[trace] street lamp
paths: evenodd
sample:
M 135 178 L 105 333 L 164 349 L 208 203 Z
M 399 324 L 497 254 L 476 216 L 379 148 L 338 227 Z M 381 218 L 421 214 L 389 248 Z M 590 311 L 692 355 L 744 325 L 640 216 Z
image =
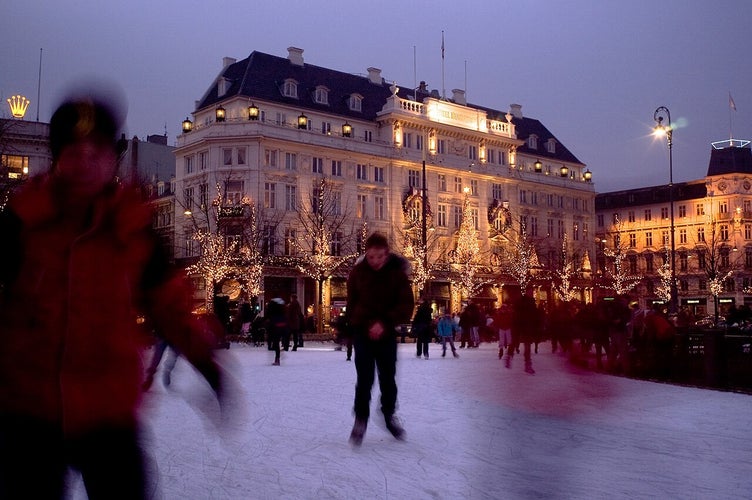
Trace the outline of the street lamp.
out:
M 654 130 L 654 136 L 666 136 L 669 155 L 669 193 L 670 215 L 670 242 L 671 248 L 670 261 L 671 275 L 670 290 L 669 313 L 675 314 L 678 310 L 677 303 L 676 269 L 675 268 L 675 231 L 673 185 L 672 137 L 673 132 L 670 112 L 668 108 L 664 106 L 659 106 L 654 113 L 654 119 L 656 123 Z M 663 124 L 665 118 L 667 124 Z

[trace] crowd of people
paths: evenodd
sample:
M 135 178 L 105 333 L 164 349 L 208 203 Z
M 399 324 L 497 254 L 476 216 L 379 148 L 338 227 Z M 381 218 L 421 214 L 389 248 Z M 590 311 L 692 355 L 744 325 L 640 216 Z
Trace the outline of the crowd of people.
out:
M 532 353 L 537 353 L 541 342 L 550 342 L 552 352 L 566 355 L 574 363 L 589 366 L 592 359 L 595 369 L 621 374 L 642 376 L 669 377 L 676 327 L 685 323 L 682 310 L 672 322 L 662 305 L 641 309 L 637 301 L 625 296 L 610 297 L 593 303 L 583 303 L 578 301 L 558 302 L 550 306 L 536 302 L 529 295 L 517 295 L 496 308 L 483 308 L 479 303 L 469 302 L 460 313 L 440 314 L 430 320 L 430 325 L 426 324 L 426 312 L 422 304 L 418 309 L 412 323 L 413 332 L 417 345 L 417 356 L 428 359 L 428 342 L 441 343 L 442 355 L 446 356 L 446 343 L 450 343 L 453 354 L 458 357 L 453 341 L 460 340 L 459 349 L 478 347 L 481 339 L 498 344 L 498 357 L 510 369 L 515 355 L 522 349 L 525 371 L 533 375 Z

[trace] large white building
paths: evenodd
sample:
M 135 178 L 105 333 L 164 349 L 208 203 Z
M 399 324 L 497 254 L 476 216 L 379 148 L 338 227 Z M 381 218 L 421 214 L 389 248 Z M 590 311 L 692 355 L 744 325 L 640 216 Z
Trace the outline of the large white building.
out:
M 286 58 L 257 52 L 240 61 L 225 57 L 221 70 L 184 123 L 184 133 L 178 137 L 176 151 L 176 257 L 194 260 L 201 250 L 192 236 L 201 224 L 196 215 L 212 206 L 222 208 L 254 203 L 263 219 L 274 222 L 265 228 L 264 251 L 280 257 L 297 252 L 294 242 L 306 238 L 298 214 L 325 177 L 348 220 L 331 246 L 335 254 L 359 251 L 357 234 L 363 226 L 386 233 L 398 252 L 403 252 L 403 232 L 421 230 L 424 169 L 430 234 L 430 260 L 438 265 L 426 292 L 439 307 L 460 308 L 450 281 L 440 264 L 449 262 L 456 246 L 466 189 L 483 257 L 495 271 L 494 284 L 479 293 L 479 300 L 504 300 L 504 288 L 514 284 L 494 260 L 523 225 L 529 238 L 535 242 L 540 266 L 554 268 L 560 261 L 565 238 L 569 253 L 581 264 L 594 255 L 594 190 L 589 171 L 540 121 L 524 116 L 519 104 L 502 111 L 466 102 L 463 90 L 454 90 L 451 98 L 445 99 L 422 83 L 416 90 L 386 82 L 378 68 L 368 68 L 366 74 L 354 75 L 305 63 L 302 49 L 290 47 Z M 313 302 L 314 286 L 295 267 L 279 264 L 265 269 L 264 295 L 267 299 L 296 292 L 308 305 Z M 327 282 L 326 303 L 334 308 L 345 299 L 344 279 L 348 269 L 342 269 Z M 550 299 L 547 285 L 539 283 L 534 291 L 540 300 Z

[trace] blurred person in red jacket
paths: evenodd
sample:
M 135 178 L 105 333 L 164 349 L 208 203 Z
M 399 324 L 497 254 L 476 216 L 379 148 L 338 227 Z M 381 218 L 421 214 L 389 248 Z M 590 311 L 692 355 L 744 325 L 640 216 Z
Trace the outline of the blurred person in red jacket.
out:
M 124 118 L 122 108 L 90 91 L 66 99 L 53 114 L 50 124 L 50 143 L 53 160 L 50 172 L 34 177 L 12 195 L 0 218 L 0 334 L 0 498 L 62 498 L 65 494 L 65 475 L 69 466 L 81 473 L 89 498 L 144 498 L 147 480 L 139 437 L 138 409 L 143 381 L 142 354 L 146 338 L 135 321 L 140 314 L 203 375 L 219 398 L 224 377 L 213 356 L 213 328 L 191 313 L 192 292 L 184 276 L 168 265 L 168 257 L 151 228 L 151 211 L 136 188 L 123 185 L 117 178 L 118 156 L 122 152 L 116 137 Z

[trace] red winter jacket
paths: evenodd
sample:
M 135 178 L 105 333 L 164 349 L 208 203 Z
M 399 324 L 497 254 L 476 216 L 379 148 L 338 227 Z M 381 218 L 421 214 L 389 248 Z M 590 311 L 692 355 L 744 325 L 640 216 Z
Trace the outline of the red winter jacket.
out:
M 142 377 L 141 354 L 145 337 L 137 325 L 136 316 L 144 314 L 161 334 L 206 375 L 214 387 L 218 386 L 219 373 L 212 359 L 212 341 L 191 311 L 191 291 L 181 274 L 169 271 L 150 226 L 151 212 L 134 191 L 115 187 L 95 201 L 90 221 L 83 230 L 64 221 L 57 189 L 47 176 L 30 180 L 10 201 L 9 208 L 0 219 L 0 234 L 6 239 L 0 252 L 0 280 L 3 290 L 0 300 L 0 414 L 32 417 L 62 424 L 65 432 L 74 435 L 101 426 L 133 424 L 140 395 Z

